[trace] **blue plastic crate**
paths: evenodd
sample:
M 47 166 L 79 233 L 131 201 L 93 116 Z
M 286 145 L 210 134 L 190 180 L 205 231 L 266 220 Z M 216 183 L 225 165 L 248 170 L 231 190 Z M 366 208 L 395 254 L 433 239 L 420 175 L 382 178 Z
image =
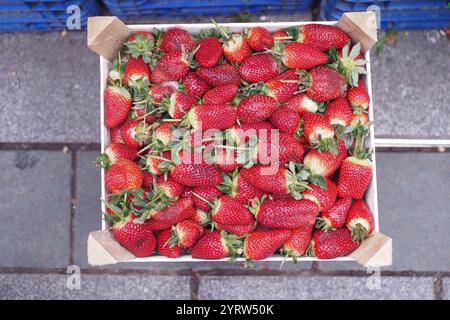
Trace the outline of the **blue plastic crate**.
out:
M 66 21 L 70 14 L 66 12 L 67 8 L 71 5 L 76 5 L 80 7 L 81 21 L 81 27 L 85 29 L 88 16 L 100 15 L 101 11 L 100 3 L 96 0 L 0 0 L 0 32 L 29 31 L 39 31 L 62 30 L 66 28 Z
M 119 17 L 125 21 L 135 21 L 158 17 L 176 17 L 199 16 L 203 15 L 208 16 L 230 15 L 244 12 L 253 13 L 263 13 L 269 11 L 273 13 L 291 13 L 297 11 L 305 11 L 311 8 L 314 0 L 215 0 L 195 0 L 191 1 L 173 0 L 102 0 L 105 5 L 111 14 Z
M 376 5 L 380 9 L 381 29 L 396 29 L 400 30 L 423 29 L 450 27 L 450 0 L 431 0 L 427 1 L 417 0 L 381 0 L 377 1 L 359 0 L 321 0 L 319 16 L 320 20 L 338 20 L 344 12 L 355 11 L 365 11 L 371 6 Z

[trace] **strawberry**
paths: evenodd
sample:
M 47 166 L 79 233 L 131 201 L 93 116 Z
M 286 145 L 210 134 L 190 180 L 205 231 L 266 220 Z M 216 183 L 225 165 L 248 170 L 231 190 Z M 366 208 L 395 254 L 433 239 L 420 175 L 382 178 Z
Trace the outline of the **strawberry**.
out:
M 198 76 L 196 72 L 192 71 L 191 71 L 183 78 L 182 82 L 184 86 L 187 93 L 193 96 L 200 97 L 201 97 L 211 88 L 209 84 L 204 81 L 203 79 Z
M 152 63 L 157 55 L 154 54 L 155 49 L 160 44 L 156 43 L 159 42 L 151 32 L 142 31 L 138 31 L 130 36 L 127 41 L 124 45 L 124 52 L 131 55 L 131 57 L 136 58 L 142 57 L 145 63 Z
M 223 225 L 229 225 L 238 226 L 247 225 L 253 221 L 252 215 L 239 201 L 232 197 L 227 195 L 223 195 L 211 204 L 212 208 L 211 212 L 212 220 L 217 223 Z
M 119 222 L 115 222 L 112 228 L 112 233 L 117 241 L 124 247 L 132 253 L 137 257 L 146 257 L 151 255 L 156 246 L 156 241 L 155 237 L 153 233 L 146 223 L 140 224 L 134 222 L 136 216 L 131 212 L 127 217 L 123 217 Z
M 368 115 L 369 114 L 365 113 L 356 114 L 354 112 L 350 125 L 355 127 L 355 126 L 367 124 L 369 121 Z
M 186 30 L 176 27 L 169 29 L 163 33 L 162 38 L 161 44 L 161 48 L 166 54 L 171 53 L 181 53 L 179 52 L 187 53 L 191 51 L 195 48 L 196 44 L 195 40 L 192 37 Z
M 181 194 L 184 190 L 184 186 L 180 184 L 175 181 L 169 176 L 158 176 L 156 179 L 155 184 L 156 188 L 155 192 L 159 192 L 163 194 L 167 197 L 173 199 L 174 199 L 181 195 Z
M 229 235 L 223 231 L 211 231 L 204 234 L 192 249 L 192 258 L 197 259 L 222 259 L 230 256 L 235 257 L 237 254 L 237 250 L 240 246 L 241 242 L 236 235 Z
M 236 110 L 233 106 L 226 104 L 204 104 L 202 105 L 198 105 L 193 108 L 188 112 L 187 119 L 189 123 L 195 130 L 199 129 L 203 131 L 206 131 L 210 129 L 214 129 L 221 130 L 233 127 L 237 120 L 237 115 Z
M 255 94 L 247 97 L 242 100 L 237 107 L 237 115 L 242 123 L 254 123 L 263 121 L 269 118 L 274 111 L 278 108 L 278 104 L 274 98 L 263 95 Z
M 195 54 L 195 58 L 201 67 L 209 68 L 214 66 L 218 63 L 222 56 L 223 52 L 222 45 L 218 39 L 214 37 L 211 37 L 203 39 L 199 42 L 199 48 Z
M 260 200 L 252 200 L 252 205 L 251 210 L 259 224 L 266 227 L 277 229 L 285 229 L 308 228 L 313 226 L 319 213 L 319 209 L 318 205 L 311 201 L 306 199 L 296 200 L 272 200 L 263 198 Z
M 318 111 L 320 106 L 320 104 L 307 96 L 306 93 L 300 93 L 298 94 L 293 96 L 286 101 L 285 107 L 286 107 L 295 111 L 300 115 L 302 115 L 305 113 L 309 112 L 314 113 Z
M 278 29 L 272 33 L 272 37 L 273 35 L 275 45 L 287 43 L 292 37 L 283 29 Z
M 345 228 L 329 231 L 317 230 L 314 232 L 307 254 L 310 256 L 314 256 L 320 259 L 331 259 L 347 255 L 355 250 L 359 247 L 359 243 L 353 240 L 351 236 L 351 232 Z
M 143 175 L 141 170 L 138 165 L 129 159 L 122 158 L 117 160 L 115 164 L 111 165 L 105 172 L 105 184 L 108 191 L 112 193 L 119 193 L 124 190 L 131 190 L 142 187 Z
M 303 146 L 294 138 L 290 134 L 284 133 L 279 133 L 278 141 L 274 138 L 275 141 L 269 140 L 265 141 L 263 140 L 259 140 L 254 152 L 251 156 L 257 159 L 258 162 L 263 163 L 267 163 L 277 161 L 284 163 L 288 161 L 295 154 L 296 157 L 302 157 L 304 150 Z
M 344 97 L 338 97 L 330 103 L 325 112 L 325 117 L 331 125 L 335 127 L 336 136 L 340 137 L 344 134 L 345 128 L 349 125 L 351 121 L 353 116 L 353 112 L 349 105 L 347 101 Z
M 303 256 L 306 252 L 310 243 L 312 237 L 312 233 L 313 227 L 308 227 L 306 228 L 299 228 L 292 230 L 292 233 L 290 239 L 284 243 L 283 247 L 281 248 L 281 252 L 285 254 L 287 257 L 289 256 L 293 257 L 294 263 L 296 262 L 298 257 Z
M 228 64 L 220 64 L 211 68 L 203 68 L 201 67 L 196 69 L 196 74 L 208 84 L 214 87 L 224 85 L 231 84 L 240 85 L 240 78 L 239 73 L 232 65 Z
M 332 47 L 340 49 L 350 40 L 349 36 L 343 31 L 335 26 L 318 24 L 304 24 L 306 25 L 299 26 L 298 29 L 297 41 L 311 46 L 321 51 L 327 51 Z
M 178 89 L 178 83 L 173 81 L 166 81 L 168 82 L 163 82 L 159 84 L 151 86 L 148 91 L 148 93 L 151 98 L 152 102 L 156 103 L 160 103 L 162 102 L 164 98 L 169 97 Z
M 110 139 L 112 144 L 113 143 L 123 144 L 125 143 L 121 135 L 120 128 L 111 128 L 109 131 Z
M 195 213 L 193 217 L 191 219 L 195 221 L 201 225 L 204 226 L 208 225 L 211 222 L 210 215 L 206 212 L 197 208 Z
M 140 37 L 138 36 L 150 39 L 154 40 L 153 39 L 155 38 L 153 34 L 151 32 L 143 31 L 138 31 L 135 33 L 131 34 L 127 41 L 130 42 L 134 42 Z
M 197 98 L 187 93 L 179 91 L 176 91 L 171 95 L 169 99 L 163 101 L 162 106 L 167 109 L 170 116 L 174 119 L 181 119 L 191 108 L 197 104 Z
M 264 53 L 260 54 L 257 54 L 250 56 L 243 61 L 239 67 L 239 72 L 243 80 L 252 83 L 263 82 L 278 76 L 281 72 L 276 59 L 272 55 L 268 53 Z
M 243 178 L 243 177 L 238 171 L 234 171 L 231 175 L 231 177 L 228 175 L 223 175 L 223 179 L 222 183 L 218 188 L 223 192 L 227 194 L 243 204 L 247 204 L 250 200 L 255 198 L 259 198 L 263 196 L 263 192 L 257 189 Z
M 170 228 L 171 228 L 173 224 L 170 222 L 154 220 L 155 219 L 147 219 L 149 220 L 145 220 L 145 224 L 147 224 L 149 229 L 153 231 L 158 231 L 165 230 L 169 229 L 169 234 L 170 232 Z
M 250 138 L 256 138 L 267 137 L 267 140 L 270 140 L 270 134 L 273 127 L 270 123 L 265 121 L 250 123 L 245 123 L 241 125 L 233 127 L 229 132 L 230 136 L 231 136 L 233 141 L 238 145 L 244 144 L 244 143 L 248 142 Z
M 149 125 L 155 122 L 159 118 L 162 111 L 158 108 L 153 105 L 153 98 L 146 96 L 143 100 L 135 102 L 131 110 L 131 119 L 135 119 L 144 121 Z
M 210 202 L 214 202 L 216 199 L 222 195 L 222 193 L 216 186 L 212 186 L 208 187 L 199 186 L 192 189 L 192 192 L 199 196 L 200 197 L 194 196 L 192 197 L 193 201 L 195 207 L 203 211 L 205 211 L 209 212 L 212 208 L 207 204 Z M 208 202 L 205 202 L 203 199 L 207 200 Z
M 319 211 L 322 212 L 330 209 L 334 204 L 336 200 L 337 194 L 337 187 L 332 181 L 325 177 L 325 183 L 322 185 L 310 184 L 308 189 L 303 193 L 303 197 L 312 201 L 316 203 L 319 207 Z M 327 188 L 322 188 L 325 187 Z
M 340 139 L 338 143 L 338 152 L 337 156 L 341 164 L 346 157 L 347 159 L 348 153 L 347 148 L 344 139 Z
M 130 147 L 126 145 L 118 143 L 110 143 L 105 149 L 104 153 L 100 154 L 97 158 L 96 163 L 101 163 L 103 168 L 107 169 L 111 165 L 116 163 L 118 159 L 125 158 L 131 160 L 135 160 L 138 155 L 138 150 Z
M 181 163 L 172 168 L 170 172 L 171 177 L 176 181 L 182 185 L 195 187 L 196 186 L 216 186 L 221 184 L 222 178 L 220 173 L 214 165 L 210 164 L 203 163 L 199 164 L 195 164 Z
M 350 156 L 343 160 L 341 167 L 339 176 L 338 189 L 338 195 L 343 198 L 348 197 L 355 199 L 361 199 L 364 195 L 367 189 L 372 177 L 372 164 L 371 160 L 367 158 L 363 159 L 354 156 Z
M 255 51 L 264 51 L 269 49 L 273 47 L 274 43 L 274 41 L 273 37 L 267 29 L 263 27 L 253 27 L 246 31 L 246 39 L 250 48 Z
M 363 240 L 369 236 L 374 230 L 374 226 L 375 224 L 373 216 L 369 207 L 364 200 L 356 200 L 351 206 L 348 212 L 345 223 L 347 227 L 351 232 L 353 239 L 358 240 Z
M 171 245 L 180 246 L 187 249 L 192 248 L 204 233 L 204 229 L 202 225 L 198 224 L 196 221 L 188 219 L 178 223 L 172 227 L 172 235 L 168 242 Z
M 164 173 L 163 166 L 164 168 L 168 160 L 169 161 L 170 161 L 171 153 L 170 151 L 163 151 L 162 156 L 151 154 L 150 154 L 146 157 L 146 161 L 145 166 L 150 174 L 158 176 L 163 175 Z
M 293 95 L 298 89 L 298 85 L 296 83 L 282 82 L 285 80 L 297 80 L 298 76 L 295 70 L 287 70 L 287 71 L 274 78 L 267 81 L 262 88 L 262 92 L 266 95 L 273 97 L 276 101 L 280 103 L 285 102 L 290 99 Z
M 230 225 L 219 225 L 221 224 L 216 225 L 217 230 L 223 230 L 227 232 L 235 235 L 239 237 L 242 237 L 247 235 L 253 231 L 255 222 L 254 218 L 249 224 L 240 226 Z
M 251 51 L 247 41 L 244 35 L 238 33 L 228 34 L 223 28 L 218 25 L 213 21 L 217 28 L 220 32 L 225 40 L 223 44 L 223 51 L 224 55 L 229 62 L 234 63 L 240 63 L 244 60 L 251 55 Z
M 314 100 L 320 102 L 327 101 L 335 99 L 340 96 L 344 96 L 347 89 L 347 85 L 345 79 L 345 77 L 333 69 L 325 66 L 320 66 L 312 69 L 307 75 L 303 71 L 303 74 L 306 79 L 306 92 L 309 97 Z
M 135 58 L 131 56 L 128 61 L 126 65 L 124 74 L 122 79 L 122 83 L 132 86 L 140 80 L 143 81 L 147 81 L 147 87 L 150 80 L 151 74 L 149 66 L 147 63 L 145 63 L 142 57 Z
M 271 115 L 269 119 L 270 123 L 274 126 L 274 128 L 278 129 L 282 132 L 288 133 L 292 135 L 297 134 L 298 136 L 299 131 L 301 122 L 301 118 L 298 113 L 291 109 L 285 106 L 283 106 L 278 109 L 274 111 Z
M 347 100 L 349 101 L 350 105 L 356 114 L 360 114 L 366 111 L 369 107 L 370 102 L 370 98 L 364 83 L 362 80 L 359 80 L 358 85 L 353 87 L 348 90 L 347 95 Z
M 158 125 L 154 130 L 152 137 L 152 146 L 156 149 L 163 149 L 167 147 L 173 140 L 173 135 L 174 127 L 173 123 L 169 122 L 162 122 L 158 124 Z
M 135 119 L 129 119 L 121 126 L 121 134 L 124 141 L 127 146 L 134 148 L 139 148 L 143 145 L 147 143 L 150 137 L 150 126 L 143 121 Z
M 339 167 L 341 163 L 342 159 L 337 155 L 335 155 L 331 152 L 327 151 L 321 152 L 316 149 L 311 149 L 307 154 L 304 159 L 304 164 L 311 174 L 326 177 L 330 177 Z
M 206 104 L 222 104 L 227 103 L 233 100 L 237 93 L 239 88 L 237 85 L 233 84 L 227 84 L 229 85 L 218 86 L 206 92 L 204 96 L 203 97 L 203 103 Z
M 280 54 L 281 56 L 281 60 L 285 66 L 291 69 L 309 69 L 326 63 L 328 59 L 327 55 L 311 46 L 306 44 L 295 42 L 286 45 L 282 50 Z
M 168 240 L 172 237 L 172 233 L 170 229 L 168 230 L 164 230 L 160 232 L 157 236 L 156 241 L 157 239 L 157 249 L 158 253 L 164 256 L 171 258 L 177 258 L 181 256 L 183 252 L 183 248 L 181 246 L 177 245 L 173 245 L 168 244 Z
M 333 206 L 329 209 L 323 212 L 321 216 L 317 220 L 316 224 L 316 228 L 326 230 L 333 230 L 338 229 L 344 226 L 346 221 L 347 215 L 349 210 L 352 205 L 352 198 L 343 198 L 337 200 Z
M 157 206 L 156 208 L 151 207 L 150 209 L 145 211 L 141 217 L 141 219 L 153 219 L 162 223 L 167 224 L 175 224 L 184 220 L 189 219 L 194 215 L 195 211 L 193 204 L 192 199 L 188 198 L 180 198 L 175 201 L 164 207 L 165 203 L 159 203 L 163 207 L 161 208 Z
M 142 186 L 145 188 L 149 188 L 154 185 L 153 184 L 154 180 L 155 180 L 153 175 L 146 171 L 143 171 L 143 181 Z
M 127 118 L 132 105 L 132 98 L 130 94 L 124 87 L 109 86 L 105 89 L 104 96 L 104 108 L 105 116 L 104 123 L 107 128 L 115 128 L 121 125 Z
M 155 84 L 159 84 L 168 81 L 177 81 L 184 77 L 189 72 L 190 68 L 187 56 L 183 53 L 180 52 L 166 53 L 158 62 L 153 70 L 151 74 L 151 82 Z
M 230 172 L 242 166 L 243 164 L 238 158 L 237 153 L 236 151 L 228 149 L 220 148 L 215 148 L 213 152 L 212 161 L 222 172 Z
M 313 113 L 308 112 L 308 113 L 303 114 L 303 133 L 306 138 L 311 145 L 318 147 L 319 151 L 330 151 L 334 154 L 337 154 L 337 144 L 334 138 L 335 133 L 333 128 L 326 119 L 325 117 L 319 114 Z
M 280 229 L 276 230 L 257 230 L 253 232 L 247 236 L 244 242 L 244 254 L 247 259 L 252 260 L 262 260 L 270 256 L 279 248 L 291 237 L 292 231 L 285 229 Z
M 365 68 L 366 62 L 360 52 L 361 45 L 359 42 L 350 48 L 351 44 L 349 43 L 346 44 L 338 54 L 337 50 L 333 47 L 330 52 L 331 59 L 336 61 L 329 66 L 334 68 L 340 72 L 345 76 L 348 83 L 353 87 L 358 85 L 358 79 L 360 74 L 365 74 L 367 73 Z

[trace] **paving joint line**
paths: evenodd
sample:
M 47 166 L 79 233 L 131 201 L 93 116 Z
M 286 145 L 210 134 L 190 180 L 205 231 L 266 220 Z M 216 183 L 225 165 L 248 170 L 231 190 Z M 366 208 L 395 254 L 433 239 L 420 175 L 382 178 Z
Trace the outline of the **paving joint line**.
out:
M 443 282 L 442 278 L 441 273 L 438 272 L 434 280 L 434 294 L 435 300 L 444 300 L 443 294 L 444 296 L 443 289 Z
M 200 281 L 199 277 L 196 272 L 192 271 L 192 275 L 191 275 L 189 283 L 190 293 L 190 300 L 198 300 L 199 291 Z
M 70 196 L 71 194 L 70 205 L 69 236 L 69 244 L 70 248 L 69 255 L 69 264 L 72 265 L 74 264 L 75 240 L 75 219 L 77 200 L 76 188 L 77 184 L 77 151 L 72 149 L 71 154 L 71 162 L 70 185 Z

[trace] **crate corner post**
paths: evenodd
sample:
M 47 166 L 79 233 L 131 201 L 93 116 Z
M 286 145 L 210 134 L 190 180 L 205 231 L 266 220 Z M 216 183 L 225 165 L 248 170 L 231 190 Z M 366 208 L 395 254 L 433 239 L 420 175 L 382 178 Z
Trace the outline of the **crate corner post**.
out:
M 135 259 L 134 255 L 124 248 L 117 242 L 109 231 L 96 231 L 90 233 L 88 239 L 87 243 L 88 263 L 93 266 L 99 266 L 104 265 L 115 264 L 119 262 L 128 261 Z

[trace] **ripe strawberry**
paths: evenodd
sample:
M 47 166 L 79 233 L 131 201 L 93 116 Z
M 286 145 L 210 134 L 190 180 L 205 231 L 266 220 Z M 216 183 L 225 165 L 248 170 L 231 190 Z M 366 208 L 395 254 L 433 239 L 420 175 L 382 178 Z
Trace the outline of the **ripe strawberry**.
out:
M 199 42 L 199 48 L 195 54 L 195 58 L 198 62 L 201 67 L 209 68 L 214 66 L 218 63 L 222 56 L 223 52 L 222 45 L 218 39 L 214 37 L 211 37 L 203 39 Z
M 265 121 L 259 121 L 261 122 L 249 123 L 245 123 L 238 126 L 233 127 L 230 131 L 230 135 L 235 143 L 238 145 L 241 145 L 248 142 L 251 137 L 253 139 L 265 137 L 270 141 L 270 134 L 273 127 L 269 122 Z
M 369 108 L 370 100 L 370 98 L 364 83 L 362 80 L 359 80 L 358 85 L 349 89 L 347 93 L 347 99 L 355 113 L 359 114 L 364 112 L 365 111 Z
M 155 237 L 153 233 L 146 223 L 140 224 L 133 222 L 137 218 L 132 212 L 128 216 L 115 223 L 112 228 L 112 232 L 116 240 L 124 247 L 132 253 L 137 257 L 146 257 L 151 255 L 156 245 L 156 241 Z
M 142 186 L 145 188 L 149 188 L 153 186 L 154 178 L 154 176 L 147 171 L 143 171 L 143 181 Z
M 129 119 L 121 126 L 121 134 L 124 141 L 127 146 L 134 148 L 139 148 L 148 142 L 150 135 L 150 126 L 143 121 L 135 119 Z
M 318 205 L 311 201 L 306 199 L 298 200 L 265 200 L 264 197 L 261 201 L 253 200 L 251 210 L 255 216 L 257 221 L 263 226 L 276 229 L 285 229 L 308 228 L 313 226 L 319 213 L 319 209 Z
M 237 107 L 237 115 L 242 123 L 254 123 L 263 121 L 269 118 L 274 111 L 278 108 L 278 104 L 274 98 L 263 95 L 255 94 L 247 97 L 242 100 Z
M 307 93 L 300 93 L 298 94 L 293 96 L 286 101 L 285 107 L 289 108 L 296 111 L 299 115 L 303 115 L 305 113 L 309 112 L 313 113 L 317 112 L 320 106 L 321 105 L 317 102 L 309 98 L 306 94 Z
M 195 211 L 193 207 L 193 203 L 192 199 L 188 198 L 179 198 L 179 199 L 162 208 L 152 208 L 148 210 L 144 213 L 146 215 L 145 218 L 150 218 L 165 224 L 175 224 L 184 220 L 189 219 L 194 215 Z M 161 203 L 161 206 L 165 205 Z
M 182 82 L 184 86 L 187 93 L 193 96 L 199 97 L 203 97 L 204 94 L 211 88 L 209 84 L 205 82 L 202 78 L 199 77 L 196 72 L 192 71 L 191 71 L 183 78 Z
M 131 86 L 135 83 L 140 80 L 147 81 L 147 85 L 150 80 L 151 74 L 149 66 L 147 63 L 145 63 L 142 57 L 135 58 L 131 56 L 128 61 L 125 68 L 124 74 L 122 79 L 122 83 L 127 84 Z
M 139 36 L 144 37 L 149 39 L 153 39 L 155 38 L 153 34 L 151 32 L 143 31 L 138 31 L 135 33 L 131 34 L 127 41 L 130 42 L 135 42 L 138 37 Z
M 138 31 L 130 36 L 127 41 L 124 45 L 124 49 L 125 53 L 130 54 L 132 58 L 137 58 L 142 57 L 145 63 L 149 63 L 153 63 L 152 62 L 156 56 L 154 53 L 157 46 L 157 40 L 154 35 L 150 32 L 142 31 Z
M 285 163 L 291 159 L 294 155 L 297 158 L 303 156 L 304 149 L 302 145 L 291 135 L 283 132 L 279 134 L 278 141 L 274 137 L 274 141 L 270 140 L 265 141 L 260 139 L 255 149 L 251 155 L 260 163 L 268 164 L 278 161 L 281 163 Z
M 105 149 L 104 153 L 100 154 L 97 158 L 96 163 L 101 164 L 104 169 L 107 169 L 111 165 L 116 163 L 118 159 L 125 158 L 131 160 L 135 160 L 138 155 L 138 150 L 130 147 L 126 145 L 117 143 L 110 143 Z
M 283 247 L 281 248 L 281 252 L 285 254 L 288 258 L 289 256 L 293 257 L 294 262 L 296 262 L 298 257 L 303 256 L 306 252 L 310 243 L 312 237 L 312 233 L 313 227 L 308 227 L 306 228 L 299 228 L 292 230 L 292 233 L 290 239 L 284 243 Z
M 363 113 L 357 114 L 354 113 L 350 124 L 351 126 L 355 126 L 367 124 L 369 121 L 368 115 L 367 113 Z
M 340 139 L 338 143 L 338 152 L 337 157 L 339 160 L 341 164 L 346 157 L 347 159 L 348 153 L 347 148 L 344 139 Z
M 201 225 L 204 226 L 208 225 L 211 221 L 211 217 L 210 217 L 209 213 L 206 212 L 197 208 L 195 213 L 193 217 L 191 219 L 195 221 Z M 194 200 L 194 195 L 193 198 Z M 194 204 L 195 206 L 195 203 Z
M 131 110 L 131 119 L 135 119 L 144 121 L 149 125 L 155 122 L 159 118 L 162 111 L 158 108 L 153 105 L 153 98 L 147 96 L 145 99 L 134 103 L 134 104 Z
M 349 36 L 345 32 L 338 28 L 334 26 L 318 24 L 306 24 L 298 27 L 298 35 L 296 40 L 301 43 L 307 44 L 321 51 L 327 51 L 332 47 L 340 49 L 350 40 Z
M 338 185 L 338 195 L 342 198 L 346 198 L 361 199 L 364 195 L 367 189 L 372 177 L 372 163 L 370 159 L 366 158 L 359 158 L 356 156 L 351 156 L 343 160 L 340 171 Z
M 246 39 L 250 48 L 255 51 L 264 51 L 269 49 L 273 47 L 274 43 L 274 41 L 273 37 L 267 29 L 262 27 L 254 27 L 247 30 L 246 35 Z
M 184 190 L 184 186 L 180 184 L 175 181 L 169 176 L 158 176 L 156 179 L 155 183 L 156 189 L 154 193 L 159 192 L 167 197 L 172 199 L 176 198 L 181 195 L 181 194 Z
M 160 103 L 162 102 L 164 98 L 169 97 L 178 89 L 178 82 L 170 81 L 166 81 L 168 82 L 163 82 L 159 84 L 151 86 L 148 91 L 149 95 L 154 103 Z
M 257 189 L 243 178 L 243 177 L 238 171 L 234 171 L 230 176 L 224 174 L 222 184 L 218 188 L 223 192 L 227 194 L 243 204 L 247 204 L 250 200 L 256 198 L 260 198 L 263 196 L 263 192 Z
M 335 127 L 336 135 L 340 138 L 344 133 L 345 128 L 349 125 L 353 116 L 353 112 L 349 105 L 347 101 L 344 97 L 339 97 L 332 101 L 327 108 L 325 112 L 325 117 L 331 125 Z
M 142 187 L 143 176 L 142 172 L 137 164 L 128 159 L 122 158 L 117 160 L 115 164 L 111 165 L 105 172 L 105 184 L 107 189 L 112 193 L 119 193 L 124 190 L 128 190 L 129 191 L 138 188 Z
M 212 220 L 217 223 L 223 225 L 231 225 L 238 226 L 247 225 L 253 221 L 252 214 L 237 200 L 227 195 L 223 195 L 215 201 L 212 205 L 212 210 L 211 212 Z
M 199 197 L 193 195 L 192 199 L 195 207 L 203 211 L 209 212 L 212 208 L 208 205 L 208 202 L 210 202 L 214 202 L 216 199 L 222 195 L 222 193 L 216 186 L 212 186 L 208 187 L 199 186 L 192 189 L 192 192 L 199 196 Z M 206 199 L 208 201 L 207 203 L 202 199 Z
M 247 259 L 252 260 L 262 260 L 270 256 L 279 248 L 291 237 L 292 231 L 285 229 L 280 229 L 276 230 L 257 230 L 253 232 L 247 236 L 244 242 L 244 254 Z
M 210 164 L 203 163 L 199 164 L 195 164 L 181 163 L 172 168 L 170 172 L 171 177 L 176 181 L 182 185 L 195 187 L 198 186 L 216 186 L 221 184 L 222 178 L 220 173 L 214 165 Z
M 286 107 L 287 106 L 283 106 L 273 112 L 269 119 L 270 123 L 277 129 L 278 129 L 282 132 L 288 133 L 292 135 L 298 134 L 301 127 L 301 118 L 299 114 L 290 108 Z
M 205 104 L 201 105 L 197 105 L 189 111 L 187 116 L 187 120 L 192 128 L 199 130 L 206 131 L 210 129 L 214 129 L 221 130 L 233 127 L 237 120 L 237 115 L 236 110 L 233 106 L 226 104 Z
M 170 222 L 154 220 L 155 219 L 147 219 L 149 220 L 145 220 L 145 222 L 148 226 L 149 229 L 153 231 L 157 231 L 166 230 L 171 228 L 173 224 Z M 169 231 L 170 233 L 170 230 Z
M 219 225 L 221 224 L 216 225 L 217 230 L 223 230 L 227 232 L 235 235 L 239 237 L 241 237 L 245 236 L 249 234 L 254 230 L 254 225 L 255 223 L 254 218 L 249 224 L 241 226 L 227 225 Z
M 296 83 L 282 82 L 285 80 L 298 80 L 298 75 L 295 70 L 287 70 L 287 71 L 274 78 L 267 81 L 262 88 L 262 92 L 266 95 L 273 97 L 276 101 L 280 103 L 285 102 L 290 99 L 293 95 L 298 89 L 298 85 Z
M 317 151 L 319 150 L 312 148 L 307 154 L 304 159 L 304 164 L 311 174 L 314 175 L 326 177 L 330 177 L 339 167 L 341 163 L 342 159 L 337 155 L 332 154 L 334 153 L 327 151 L 323 152 Z
M 347 89 L 347 85 L 344 76 L 340 74 L 335 70 L 331 68 L 323 66 L 318 66 L 320 67 L 313 68 L 306 77 L 307 78 L 306 82 L 307 86 L 306 92 L 309 97 L 314 100 L 319 102 L 332 100 L 337 98 L 340 96 L 344 96 Z
M 294 42 L 288 44 L 282 49 L 281 54 L 281 60 L 285 66 L 291 69 L 309 69 L 326 63 L 328 59 L 327 55 L 311 46 L 303 43 Z
M 322 212 L 330 209 L 334 204 L 336 200 L 337 192 L 337 188 L 335 184 L 327 178 L 325 178 L 326 188 L 327 189 L 323 189 L 320 185 L 310 184 L 309 186 L 310 188 L 303 193 L 303 197 L 316 203 L 319 207 L 319 211 Z
M 351 236 L 351 232 L 345 228 L 329 231 L 317 230 L 314 233 L 308 251 L 308 256 L 314 256 L 320 259 L 331 259 L 347 255 L 355 250 L 359 247 L 359 243 L 353 240 Z
M 337 52 L 336 48 L 332 48 L 329 53 L 331 59 L 335 61 L 330 66 L 342 73 L 351 87 L 358 86 L 359 75 L 367 73 L 365 68 L 366 62 L 360 52 L 361 46 L 359 42 L 352 47 L 350 43 L 348 43 L 343 47 L 341 51 Z
M 153 70 L 151 74 L 151 83 L 159 84 L 168 81 L 177 81 L 184 77 L 188 73 L 190 69 L 189 63 L 185 54 L 180 52 L 166 53 L 158 62 Z
M 177 245 L 173 245 L 168 244 L 168 240 L 171 238 L 172 234 L 171 230 L 169 228 L 168 230 L 164 230 L 160 232 L 157 236 L 157 249 L 158 253 L 164 256 L 171 258 L 177 258 L 181 256 L 183 252 L 183 248 L 181 246 Z
M 196 69 L 196 74 L 208 84 L 214 87 L 224 85 L 231 84 L 240 85 L 240 77 L 239 73 L 232 65 L 228 64 L 222 64 L 209 68 L 203 68 L 201 67 Z
M 111 128 L 109 131 L 110 139 L 112 144 L 113 143 L 123 144 L 125 143 L 121 135 L 120 128 Z
M 290 39 L 292 39 L 287 32 L 283 29 L 280 29 L 273 32 L 272 35 L 274 39 L 274 43 L 277 45 L 279 44 L 283 44 L 287 43 Z
M 237 250 L 240 246 L 241 242 L 236 235 L 230 235 L 223 231 L 211 231 L 204 234 L 192 249 L 192 258 L 197 259 L 221 259 L 225 258 L 229 256 L 235 257 L 237 254 Z
M 269 53 L 263 53 L 261 54 L 257 54 L 250 56 L 243 61 L 239 67 L 239 72 L 243 80 L 252 83 L 263 82 L 273 78 L 279 75 L 281 71 L 279 67 L 276 59 Z
M 104 96 L 104 108 L 105 116 L 104 123 L 107 128 L 115 128 L 121 125 L 127 118 L 132 105 L 132 98 L 130 94 L 124 87 L 109 86 L 105 89 Z
M 179 91 L 176 91 L 171 95 L 169 99 L 163 101 L 162 106 L 167 109 L 170 116 L 174 119 L 181 119 L 191 108 L 197 104 L 197 98 L 187 93 Z
M 206 92 L 204 96 L 203 97 L 203 103 L 206 104 L 222 104 L 227 103 L 233 100 L 237 93 L 239 88 L 237 85 L 233 84 L 227 84 L 229 85 L 218 86 Z
M 228 35 L 223 33 L 226 39 L 223 45 L 223 51 L 224 55 L 229 62 L 234 63 L 241 63 L 247 58 L 251 55 L 251 51 L 247 41 L 244 36 L 240 34 L 236 34 Z
M 326 119 L 325 117 L 319 114 L 313 113 L 308 112 L 308 113 L 303 114 L 303 133 L 304 135 L 311 145 L 317 145 L 320 151 L 330 151 L 337 155 L 337 144 L 334 138 L 335 133 L 333 128 Z
M 237 152 L 234 150 L 219 148 L 215 148 L 213 152 L 212 159 L 211 159 L 214 164 L 223 172 L 227 173 L 232 171 L 242 166 L 244 164 L 238 159 Z
M 165 171 L 163 169 L 165 168 L 167 161 L 170 161 L 171 156 L 171 152 L 169 151 L 164 151 L 160 157 L 160 155 L 150 154 L 147 156 L 145 166 L 150 174 L 158 176 L 163 175 Z
M 173 123 L 169 122 L 162 122 L 154 129 L 152 137 L 152 145 L 154 149 L 161 149 L 161 150 L 167 147 L 173 140 Z
M 187 249 L 192 248 L 204 233 L 204 229 L 202 225 L 198 224 L 195 220 L 188 219 L 178 223 L 172 228 L 172 235 L 168 242 L 169 244 L 173 245 L 177 245 Z
M 186 30 L 176 27 L 169 29 L 163 33 L 162 37 L 161 48 L 165 53 L 178 53 L 180 52 L 187 53 L 191 51 L 195 48 L 196 44 L 195 40 L 192 37 Z
M 317 219 L 316 228 L 326 230 L 333 230 L 338 229 L 344 226 L 346 221 L 347 215 L 349 210 L 352 205 L 352 198 L 343 198 L 337 200 L 333 206 L 328 210 L 324 211 L 321 216 Z
M 373 232 L 375 223 L 373 216 L 369 207 L 364 200 L 356 200 L 351 206 L 348 212 L 345 223 L 347 227 L 351 232 L 353 239 L 358 240 L 363 240 L 369 236 Z

